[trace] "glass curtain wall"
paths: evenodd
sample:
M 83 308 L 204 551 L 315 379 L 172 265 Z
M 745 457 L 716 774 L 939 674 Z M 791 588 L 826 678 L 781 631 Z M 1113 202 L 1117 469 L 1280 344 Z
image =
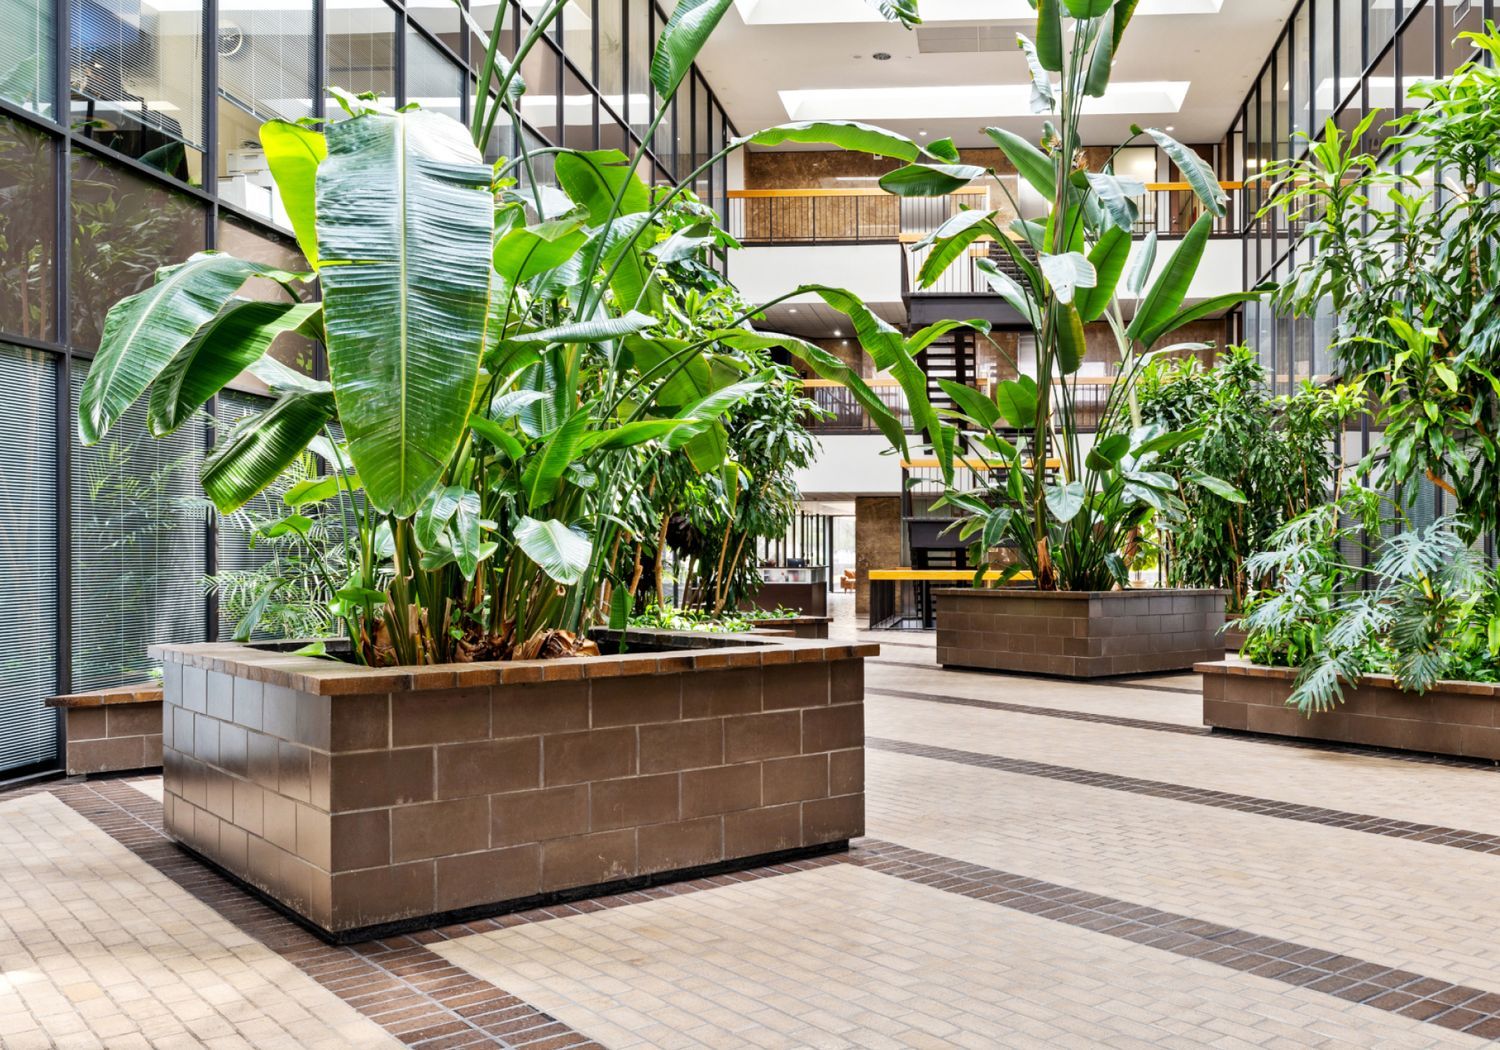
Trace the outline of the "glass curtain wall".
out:
M 1252 178 L 1271 161 L 1302 153 L 1306 147 L 1305 134 L 1320 135 L 1329 117 L 1348 132 L 1372 109 L 1381 112 L 1365 141 L 1365 149 L 1378 150 L 1389 135 L 1380 124 L 1404 111 L 1413 82 L 1448 74 L 1475 55 L 1459 34 L 1481 29 L 1486 18 L 1496 18 L 1496 0 L 1301 0 L 1233 126 L 1245 137 L 1244 178 Z M 1245 311 L 1244 332 L 1256 345 L 1279 393 L 1290 393 L 1302 380 L 1328 374 L 1334 363 L 1330 350 L 1334 319 L 1328 310 L 1308 318 L 1273 318 L 1265 305 L 1249 305 Z M 1282 279 L 1293 265 L 1300 232 L 1282 213 L 1259 214 L 1265 193 L 1253 185 L 1247 192 L 1244 220 L 1245 275 L 1250 283 Z
M 10 396 L 0 410 L 0 452 L 11 486 L 0 519 L 10 570 L 0 576 L 0 617 L 11 644 L 0 689 L 0 780 L 57 762 L 58 722 L 40 701 L 52 693 L 140 680 L 152 671 L 145 649 L 152 642 L 214 639 L 223 626 L 201 576 L 247 562 L 244 538 L 214 522 L 200 496 L 195 474 L 217 428 L 200 419 L 163 442 L 146 437 L 143 420 L 130 416 L 93 449 L 77 446 L 72 413 L 110 305 L 152 283 L 156 269 L 204 249 L 221 249 L 293 269 L 303 267 L 256 134 L 264 119 L 320 118 L 338 110 L 329 88 L 372 93 L 393 106 L 414 103 L 466 120 L 483 51 L 450 0 L 0 0 L 6 32 L 0 39 L 0 375 Z M 650 51 L 666 17 L 650 0 L 567 0 L 560 23 L 524 65 L 530 88 L 521 113 L 527 145 L 636 150 L 651 119 Z M 681 105 L 646 149 L 640 172 L 648 181 L 688 171 L 714 153 L 734 131 L 712 90 L 696 70 L 684 84 Z M 249 377 L 215 402 L 214 417 L 223 425 L 252 409 L 261 391 Z M 272 351 L 284 362 L 317 373 L 324 365 L 316 344 L 281 340 Z M 500 46 L 509 55 L 543 0 L 512 3 Z M 725 164 L 697 179 L 695 192 L 724 214 Z M 468 0 L 473 18 L 487 30 L 494 24 L 495 0 Z M 494 156 L 514 155 L 516 136 L 503 118 Z M 552 166 L 537 162 L 537 179 L 549 179 Z

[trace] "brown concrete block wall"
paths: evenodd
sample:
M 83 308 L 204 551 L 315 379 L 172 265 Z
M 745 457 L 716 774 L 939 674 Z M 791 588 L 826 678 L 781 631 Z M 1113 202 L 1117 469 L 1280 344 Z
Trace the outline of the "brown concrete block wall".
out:
M 863 660 L 823 658 L 797 661 L 801 651 L 772 654 L 789 662 L 759 666 L 383 694 L 316 696 L 192 666 L 169 665 L 164 779 L 166 827 L 179 840 L 331 932 L 538 897 L 768 853 L 836 843 L 863 834 Z
M 1206 726 L 1248 732 L 1500 761 L 1500 687 L 1479 683 L 1444 683 L 1423 695 L 1398 690 L 1388 676 L 1370 676 L 1344 689 L 1344 702 L 1330 711 L 1306 715 L 1286 705 L 1296 674 L 1295 669 L 1262 667 L 1236 659 L 1201 663 L 1196 668 L 1203 676 L 1203 721 Z
M 856 564 L 856 589 L 855 595 L 856 616 L 868 617 L 870 597 L 869 570 L 897 568 L 904 564 L 902 532 L 901 501 L 899 496 L 856 497 L 855 504 Z
M 937 662 L 941 665 L 1083 678 L 1189 669 L 1197 662 L 1215 658 L 1224 651 L 1216 633 L 1224 621 L 1225 592 L 1198 590 L 1138 590 L 1114 592 L 1043 593 L 1023 590 L 941 589 L 937 593 Z
M 55 704 L 63 709 L 66 735 L 65 767 L 69 776 L 159 768 L 162 764 L 163 708 L 160 698 L 141 701 L 98 700 L 94 703 Z M 108 697 L 104 694 L 79 694 L 79 697 Z

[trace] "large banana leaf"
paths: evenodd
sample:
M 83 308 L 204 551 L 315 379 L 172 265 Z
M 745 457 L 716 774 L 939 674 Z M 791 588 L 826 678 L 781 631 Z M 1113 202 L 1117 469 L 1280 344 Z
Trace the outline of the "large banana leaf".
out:
M 1060 368 L 1063 374 L 1068 375 L 1075 373 L 1080 369 L 1086 354 L 1086 346 L 1085 333 L 1080 315 L 1076 307 L 1071 303 L 1057 304 L 1057 346 Z
M 329 154 L 317 173 L 317 213 L 329 365 L 351 456 L 374 508 L 404 517 L 412 514 L 436 482 L 464 432 L 486 342 L 494 213 L 490 173 L 462 125 L 443 115 L 419 110 L 392 115 L 367 114 L 331 125 L 327 134 Z
M 310 267 L 315 270 L 319 267 L 319 254 L 315 202 L 317 168 L 328 153 L 324 134 L 297 124 L 272 119 L 261 126 L 259 136 L 268 165 L 275 180 L 299 246 Z
M 919 270 L 918 279 L 921 287 L 930 287 L 980 236 L 987 235 L 996 238 L 1003 236 L 991 221 L 995 211 L 964 210 L 951 217 L 934 230 L 924 242 L 934 245 Z
M 1083 322 L 1093 322 L 1102 316 L 1114 294 L 1131 250 L 1132 238 L 1129 231 L 1111 225 L 1102 235 L 1089 254 L 1089 260 L 1095 269 L 1096 280 L 1095 287 L 1078 290 L 1075 302 Z
M 621 194 L 620 216 L 651 210 L 650 193 L 644 182 L 630 170 L 630 159 L 619 150 L 607 149 L 597 151 L 560 153 L 555 159 L 555 172 L 559 185 L 570 199 L 587 209 L 589 225 L 599 225 L 609 218 L 615 197 Z
M 661 33 L 651 65 L 651 80 L 659 96 L 670 99 L 690 69 L 699 52 L 734 0 L 679 0 Z
M 511 341 L 517 343 L 591 343 L 616 339 L 643 331 L 659 324 L 658 318 L 632 311 L 622 316 L 601 317 L 594 320 L 578 322 L 512 336 Z
M 518 284 L 561 266 L 577 255 L 588 237 L 577 218 L 545 220 L 535 225 L 511 230 L 495 244 L 493 256 L 495 273 L 509 285 Z
M 156 284 L 115 304 L 106 317 L 99 349 L 84 383 L 79 406 L 79 434 L 84 446 L 96 443 L 185 347 L 202 326 L 210 322 L 250 276 L 275 272 L 271 267 L 215 252 L 197 253 L 184 263 L 158 270 Z
M 521 483 L 528 509 L 534 510 L 552 498 L 561 486 L 564 474 L 576 456 L 590 421 L 588 409 L 578 409 L 559 427 L 549 435 L 539 453 L 535 454 L 523 472 Z
M 1222 188 L 1212 167 L 1196 152 L 1164 132 L 1154 128 L 1144 130 L 1169 157 L 1182 173 L 1198 198 L 1214 216 L 1222 217 L 1226 210 L 1227 196 Z
M 879 186 L 889 193 L 903 197 L 925 197 L 944 196 L 955 192 L 985 174 L 985 169 L 973 165 L 951 164 L 912 164 L 891 171 L 879 179 Z
M 820 285 L 806 285 L 798 287 L 797 292 L 817 294 L 830 307 L 848 316 L 853 324 L 858 341 L 869 354 L 878 370 L 886 370 L 897 360 L 905 345 L 901 334 L 893 327 L 871 311 L 860 298 L 843 289 Z
M 197 333 L 162 372 L 153 385 L 148 410 L 148 426 L 152 434 L 159 437 L 171 433 L 236 376 L 260 359 L 279 334 L 295 330 L 321 310 L 321 304 L 236 300 Z
M 894 158 L 909 162 L 917 160 L 924 151 L 916 142 L 896 133 L 875 126 L 853 121 L 807 121 L 774 126 L 742 138 L 740 142 L 761 146 L 773 147 L 788 142 L 836 146 L 840 149 Z
M 1037 38 L 1035 48 L 1038 59 L 1044 69 L 1054 72 L 1060 72 L 1063 68 L 1063 35 L 1061 19 L 1061 0 L 1036 0 L 1036 7 L 1038 14 L 1036 33 Z
M 245 417 L 231 432 L 228 438 L 216 446 L 204 462 L 201 472 L 201 482 L 205 492 L 222 513 L 233 513 L 275 480 L 307 446 L 333 416 L 335 409 L 334 397 L 326 393 L 297 393 L 283 397 L 264 413 Z
M 515 528 L 515 540 L 520 549 L 552 579 L 564 585 L 576 584 L 587 569 L 592 557 L 592 544 L 588 539 L 559 521 L 552 519 L 543 521 L 523 516 Z
M 1053 159 L 1030 142 L 1009 130 L 988 126 L 984 131 L 1016 168 L 1021 177 L 1050 203 L 1054 200 L 1056 193 L 1056 171 Z
M 1213 214 L 1204 212 L 1183 238 L 1142 301 L 1127 331 L 1129 337 L 1137 340 L 1148 349 L 1166 330 L 1166 326 L 1181 307 L 1201 261 L 1214 220 Z

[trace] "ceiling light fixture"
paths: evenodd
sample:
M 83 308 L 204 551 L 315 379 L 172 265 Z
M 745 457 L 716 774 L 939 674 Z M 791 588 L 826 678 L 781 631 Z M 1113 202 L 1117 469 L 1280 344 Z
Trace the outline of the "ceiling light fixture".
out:
M 793 306 L 794 307 L 789 307 L 789 313 L 795 314 L 799 312 L 797 307 Z
M 879 61 L 886 61 L 890 60 L 892 56 L 889 53 L 881 51 L 882 52 L 875 52 L 871 55 L 873 59 Z
M 918 134 L 920 137 L 924 137 L 928 134 L 925 130 L 919 130 Z
M 842 333 L 840 329 L 835 329 L 833 333 L 834 337 L 839 338 L 837 337 L 842 337 Z

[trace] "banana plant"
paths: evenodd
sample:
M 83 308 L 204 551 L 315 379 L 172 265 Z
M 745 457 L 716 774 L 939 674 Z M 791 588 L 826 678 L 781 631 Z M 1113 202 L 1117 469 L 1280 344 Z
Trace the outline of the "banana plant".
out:
M 969 513 L 960 529 L 972 539 L 978 584 L 997 544 L 1012 546 L 1041 589 L 1098 589 L 1128 582 L 1128 565 L 1153 514 L 1164 527 L 1171 522 L 1177 496 L 1148 466 L 1165 442 L 1192 440 L 1190 434 L 1161 434 L 1142 427 L 1131 390 L 1143 363 L 1183 326 L 1264 294 L 1260 289 L 1187 305 L 1187 295 L 1217 218 L 1224 216 L 1226 196 L 1208 163 L 1162 130 L 1135 127 L 1120 150 L 1145 136 L 1172 159 L 1195 192 L 1202 213 L 1160 265 L 1155 234 L 1135 237 L 1142 182 L 1115 172 L 1112 153 L 1098 171 L 1090 167 L 1079 130 L 1083 106 L 1107 90 L 1112 64 L 1138 0 L 1031 0 L 1037 15 L 1034 37 L 1017 36 L 1032 77 L 1032 109 L 1049 117 L 1040 145 L 1002 127 L 985 132 L 1018 174 L 1049 205 L 1045 221 L 1003 221 L 998 210 L 962 209 L 917 245 L 928 252 L 916 279 L 928 288 L 953 264 L 970 265 L 969 247 L 982 240 L 996 243 L 1013 264 L 1014 277 L 985 258 L 975 261 L 991 290 L 1015 311 L 1036 337 L 1035 372 L 999 384 L 993 396 L 943 383 L 956 408 L 945 411 L 928 440 L 950 488 L 947 502 Z M 902 197 L 945 196 L 979 179 L 991 180 L 1021 215 L 1015 195 L 994 170 L 965 163 L 946 139 L 879 180 L 884 189 Z M 1076 382 L 1086 355 L 1085 324 L 1105 323 L 1116 342 L 1119 370 L 1092 447 L 1080 428 L 1075 407 Z M 977 464 L 988 482 L 972 493 L 951 490 L 955 464 Z M 889 338 L 855 322 L 855 331 L 872 357 L 889 354 Z M 1201 483 L 1230 489 L 1214 478 Z
M 143 397 L 153 434 L 170 434 L 246 370 L 268 385 L 276 400 L 223 435 L 203 465 L 203 488 L 221 512 L 237 510 L 310 452 L 328 473 L 286 489 L 277 536 L 306 536 L 319 516 L 347 521 L 347 575 L 323 581 L 358 661 L 400 665 L 588 653 L 587 629 L 601 617 L 627 617 L 635 525 L 619 512 L 668 459 L 703 475 L 736 476 L 723 419 L 763 388 L 767 347 L 780 346 L 821 376 L 843 382 L 902 448 L 906 437 L 879 399 L 851 368 L 811 344 L 752 326 L 763 307 L 747 307 L 728 324 L 663 334 L 671 268 L 718 250 L 727 239 L 707 218 L 699 235 L 676 237 L 664 220 L 705 169 L 746 144 L 816 143 L 913 161 L 941 159 L 903 136 L 853 122 L 796 122 L 735 139 L 674 186 L 652 190 L 636 174 L 646 151 L 532 149 L 492 167 L 483 161 L 500 112 L 512 118 L 527 87 L 517 70 L 567 0 L 549 0 L 510 57 L 497 48 L 508 7 L 502 1 L 489 33 L 460 8 L 485 53 L 471 125 L 412 107 L 394 112 L 368 97 L 333 91 L 345 115 L 322 128 L 273 120 L 261 130 L 262 144 L 307 268 L 291 273 L 213 251 L 160 270 L 155 284 L 113 307 L 81 396 L 78 433 L 85 444 L 97 442 Z M 679 85 L 732 0 L 680 0 L 660 35 L 650 73 L 660 105 L 642 141 L 650 142 Z M 268 354 L 277 339 L 294 332 L 326 346 L 327 376 L 300 375 Z M 553 154 L 557 189 L 519 182 L 542 152 Z M 276 304 L 242 294 L 248 282 L 272 283 L 286 293 Z M 912 353 L 897 337 L 890 360 L 914 383 Z M 915 19 L 911 0 L 875 5 L 900 22 Z M 928 434 L 951 436 L 952 428 L 923 411 Z

